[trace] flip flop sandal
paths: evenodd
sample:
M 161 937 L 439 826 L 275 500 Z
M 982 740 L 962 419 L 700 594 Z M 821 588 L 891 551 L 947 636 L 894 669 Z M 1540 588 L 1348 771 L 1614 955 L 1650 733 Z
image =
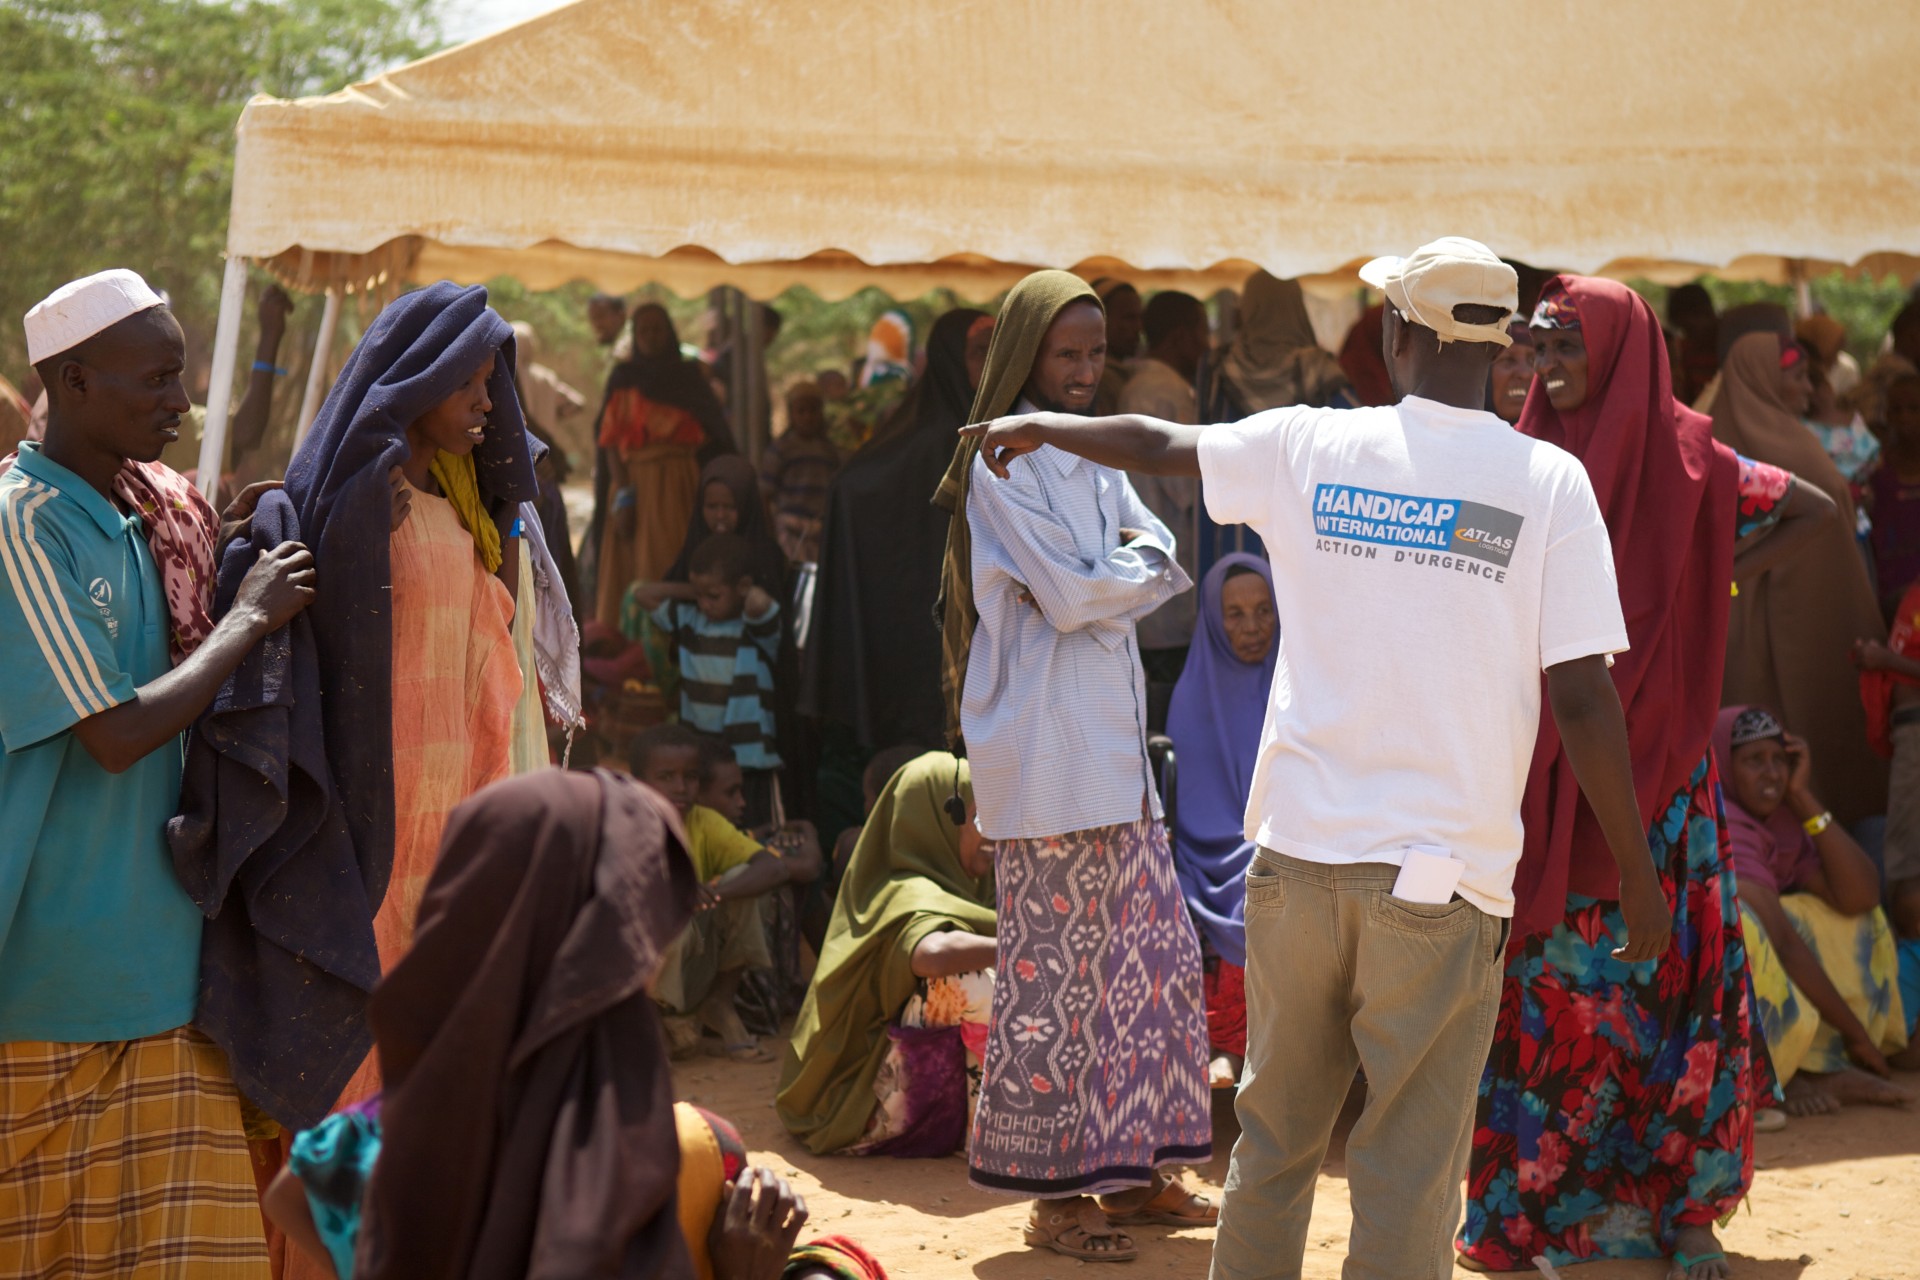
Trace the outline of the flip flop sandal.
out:
M 1146 1202 L 1131 1210 L 1118 1211 L 1110 1209 L 1103 1203 L 1101 1207 L 1111 1225 L 1118 1227 L 1146 1226 L 1153 1225 L 1180 1227 L 1217 1225 L 1219 1210 L 1208 1196 L 1192 1191 L 1179 1179 L 1169 1179 L 1165 1186 Z M 1197 1203 L 1199 1212 L 1193 1211 Z
M 1138 1259 L 1138 1251 L 1124 1232 L 1116 1231 L 1104 1215 L 1091 1204 L 1082 1203 L 1071 1213 L 1051 1208 L 1043 1214 L 1036 1205 L 1024 1230 L 1025 1244 L 1034 1249 L 1049 1249 L 1063 1256 L 1085 1262 L 1124 1262 Z M 1093 1240 L 1127 1241 L 1125 1248 L 1096 1249 L 1089 1247 Z
M 1723 1251 L 1718 1250 L 1697 1255 L 1689 1255 L 1676 1251 L 1671 1257 L 1673 1265 L 1683 1279 L 1691 1274 L 1694 1267 L 1700 1263 L 1719 1260 L 1724 1261 L 1726 1256 Z

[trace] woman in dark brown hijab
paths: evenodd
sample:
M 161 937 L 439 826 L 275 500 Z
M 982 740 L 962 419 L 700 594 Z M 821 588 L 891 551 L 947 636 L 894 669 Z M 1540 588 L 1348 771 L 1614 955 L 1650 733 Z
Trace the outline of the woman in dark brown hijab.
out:
M 422 901 L 414 949 L 373 994 L 370 1016 L 383 1070 L 380 1155 L 365 1196 L 354 1274 L 361 1280 L 510 1277 L 534 1274 L 650 1277 L 688 1274 L 691 1265 L 675 1212 L 677 1139 L 663 1027 L 645 986 L 694 910 L 697 881 L 671 808 L 653 792 L 613 775 L 548 770 L 498 783 L 461 806 L 449 822 L 439 864 Z
M 267 1196 L 266 1210 L 304 1250 L 357 1280 L 489 1280 L 496 1277 L 690 1277 L 695 1271 L 675 1209 L 679 1147 L 664 1029 L 646 987 L 694 911 L 698 884 L 674 810 L 656 793 L 622 776 L 549 770 L 508 779 L 482 790 L 453 811 L 419 913 L 414 947 L 375 990 L 370 1011 L 385 1092 L 296 1137 L 291 1163 Z
M 1784 398 L 1782 358 L 1791 341 L 1770 330 L 1737 337 L 1725 356 L 1712 412 L 1713 435 L 1743 456 L 1778 466 L 1824 491 L 1839 511 L 1804 551 L 1742 587 L 1732 602 L 1722 705 L 1757 704 L 1772 708 L 1811 744 L 1818 793 L 1832 804 L 1835 817 L 1847 824 L 1886 810 L 1887 766 L 1870 748 L 1856 672 L 1848 658 L 1855 638 L 1885 639 L 1886 631 L 1855 535 L 1855 513 L 1847 481 Z

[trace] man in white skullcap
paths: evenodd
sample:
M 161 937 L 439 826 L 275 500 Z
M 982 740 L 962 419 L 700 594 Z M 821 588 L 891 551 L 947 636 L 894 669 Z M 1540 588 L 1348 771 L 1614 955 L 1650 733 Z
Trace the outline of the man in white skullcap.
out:
M 1479 1081 L 1490 1044 L 1522 838 L 1520 806 L 1541 715 L 1542 675 L 1564 746 L 1619 866 L 1629 941 L 1612 955 L 1630 964 L 1663 954 L 1672 924 L 1637 809 L 1625 725 L 1607 657 L 1627 647 L 1607 531 L 1584 468 L 1562 449 L 1517 433 L 1485 409 L 1489 370 L 1517 301 L 1516 274 L 1481 244 L 1452 236 L 1362 270 L 1387 297 L 1383 352 L 1400 403 L 1356 410 L 1277 407 L 1236 423 L 1189 427 L 1132 415 L 1088 420 L 1042 413 L 973 428 L 991 470 L 1043 444 L 1129 470 L 1202 477 L 1205 506 L 1218 524 L 1249 523 L 1269 550 L 1282 640 L 1246 816 L 1245 837 L 1257 846 L 1246 876 L 1248 1051 L 1235 1106 L 1243 1132 L 1234 1149 L 1213 1257 L 1213 1280 L 1300 1277 L 1316 1177 L 1357 1067 L 1365 1069 L 1367 1101 L 1345 1150 L 1354 1221 L 1344 1273 L 1348 1280 L 1444 1280 L 1450 1273 Z
M 67 284 L 34 307 L 24 319 L 30 357 L 49 394 L 45 440 L 25 443 L 0 483 L 0 839 L 0 1206 L 10 1236 L 0 1268 L 19 1275 L 266 1276 L 267 1260 L 237 1092 L 220 1049 L 190 1027 L 198 992 L 201 914 L 175 878 L 163 834 L 179 798 L 184 733 L 254 644 L 289 621 L 313 596 L 312 557 L 292 542 L 260 557 L 217 626 L 207 620 L 215 536 L 210 510 L 192 508 L 180 478 L 155 463 L 186 412 L 183 333 L 162 301 L 136 273 L 115 269 Z M 198 573 L 162 576 L 159 559 L 196 562 Z

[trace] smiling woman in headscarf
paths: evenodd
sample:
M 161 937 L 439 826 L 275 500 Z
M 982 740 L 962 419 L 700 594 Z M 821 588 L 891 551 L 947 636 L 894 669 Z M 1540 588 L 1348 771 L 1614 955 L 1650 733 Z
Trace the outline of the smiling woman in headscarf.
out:
M 680 550 L 689 518 L 696 506 L 701 462 L 735 450 L 724 412 L 699 365 L 683 357 L 673 323 L 662 305 L 650 303 L 637 308 L 632 316 L 633 356 L 611 370 L 598 420 L 594 511 L 586 545 L 596 550 L 593 617 L 610 626 L 618 625 L 624 594 L 633 581 L 659 581 Z
M 1098 294 L 1084 280 L 1061 271 L 1042 271 L 1024 278 L 1008 295 L 994 329 L 986 363 L 966 423 L 988 422 L 1010 413 L 1020 398 L 1047 330 L 1066 308 L 1083 299 L 1099 308 Z M 931 498 L 933 505 L 959 518 L 950 519 L 936 608 L 942 631 L 941 687 L 946 709 L 946 732 L 951 743 L 960 741 L 960 704 L 974 631 L 980 621 L 974 598 L 971 528 L 965 514 L 980 446 L 975 439 L 963 438 L 952 449 L 949 464 Z
M 1732 604 L 1722 702 L 1771 706 L 1811 745 L 1818 792 L 1829 800 L 1843 825 L 1885 811 L 1887 766 L 1869 745 L 1864 711 L 1848 656 L 1855 638 L 1885 641 L 1885 624 L 1854 536 L 1854 508 L 1848 483 L 1784 397 L 1782 360 L 1792 341 L 1770 330 L 1749 333 L 1734 341 L 1723 362 L 1712 413 L 1713 437 L 1742 454 L 1784 469 L 1827 494 L 1839 515 L 1824 525 L 1808 550 L 1742 587 Z
M 1497 1028 L 1481 1087 L 1460 1253 L 1487 1270 L 1524 1270 L 1538 1254 L 1561 1266 L 1601 1257 L 1670 1257 L 1685 1280 L 1721 1280 L 1727 1273 L 1712 1226 L 1740 1205 L 1752 1183 L 1754 1112 L 1772 1105 L 1777 1091 L 1759 1028 L 1752 1023 L 1745 945 L 1719 827 L 1718 780 L 1710 753 L 1730 589 L 1803 546 L 1826 504 L 1777 469 L 1745 460 L 1712 440 L 1709 421 L 1674 401 L 1665 338 L 1649 305 L 1621 283 L 1561 275 L 1548 282 L 1532 318 L 1537 372 L 1518 429 L 1573 453 L 1586 469 L 1607 526 L 1629 642 L 1611 671 L 1623 707 L 1637 803 L 1672 924 L 1670 947 L 1656 963 L 1624 964 L 1614 953 L 1627 942 L 1620 875 L 1551 716 L 1543 715 L 1523 803 L 1524 844 Z
M 983 1047 L 985 1007 L 978 1008 L 979 1042 L 968 1047 L 959 1024 L 971 985 L 990 989 L 995 926 L 991 859 L 982 855 L 980 834 L 968 823 L 956 824 L 945 808 L 956 794 L 970 811 L 971 788 L 965 763 L 945 753 L 929 753 L 902 767 L 882 792 L 846 868 L 821 956 L 785 1055 L 774 1104 L 788 1129 L 813 1152 L 945 1156 L 964 1141 L 968 1113 L 964 1055 Z
M 1198 941 L 1185 914 L 1146 753 L 1145 690 L 1134 622 L 1192 585 L 1174 558 L 1175 540 L 1120 472 L 1043 445 L 995 480 L 974 438 L 964 439 L 939 496 L 954 509 L 944 581 L 949 704 L 966 741 L 982 832 L 993 844 L 999 898 L 996 973 L 983 1083 L 968 1145 L 970 1182 L 979 1188 L 1037 1198 L 1023 1236 L 1030 1245 L 1084 1261 L 1118 1261 L 1137 1256 L 1126 1227 L 1156 1223 L 1211 1225 L 1218 1210 L 1166 1168 L 1205 1161 L 1211 1152 L 1210 1104 L 1205 1075 L 1205 1011 Z M 1089 285 L 1066 272 L 1042 271 L 1023 278 L 1004 302 L 971 416 L 978 422 L 1002 416 L 1017 404 L 1083 413 L 1091 407 L 1104 365 L 1106 316 Z M 1059 1023 L 1062 1010 L 1083 1007 L 1088 1015 Z M 1069 928 L 1065 902 L 1085 903 Z M 1143 917 L 1160 923 L 1145 930 L 1129 926 Z
M 1199 632 L 1172 698 L 1166 727 L 1178 757 L 1173 850 L 1183 895 L 1204 944 L 1209 1037 L 1216 1057 L 1209 1070 L 1214 1088 L 1231 1087 L 1246 1051 L 1245 962 L 1245 877 L 1256 849 L 1245 837 L 1245 812 L 1277 659 L 1279 631 L 1274 612 L 1271 567 L 1260 557 L 1234 553 L 1219 560 L 1200 583 Z

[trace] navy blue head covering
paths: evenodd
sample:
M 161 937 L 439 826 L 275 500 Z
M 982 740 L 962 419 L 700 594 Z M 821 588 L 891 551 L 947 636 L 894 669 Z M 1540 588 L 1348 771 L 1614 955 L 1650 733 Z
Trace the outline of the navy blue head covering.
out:
M 260 551 L 287 539 L 304 542 L 315 554 L 318 590 L 314 605 L 252 651 L 199 722 L 189 747 L 181 814 L 168 828 L 177 874 L 210 919 L 203 944 L 200 1026 L 226 1049 L 242 1091 L 283 1123 L 306 1128 L 324 1117 L 370 1047 L 365 998 L 380 975 L 371 922 L 388 888 L 394 845 L 392 742 L 389 471 L 409 458 L 406 429 L 492 359 L 488 431 L 474 454 L 478 487 L 491 512 L 503 520 L 537 492 L 525 425 L 514 388 L 514 345 L 511 327 L 487 306 L 486 290 L 442 282 L 402 296 L 382 312 L 345 365 L 288 470 L 285 489 L 264 495 L 254 517 L 252 539 L 230 545 L 222 562 L 215 612 L 223 614 Z

